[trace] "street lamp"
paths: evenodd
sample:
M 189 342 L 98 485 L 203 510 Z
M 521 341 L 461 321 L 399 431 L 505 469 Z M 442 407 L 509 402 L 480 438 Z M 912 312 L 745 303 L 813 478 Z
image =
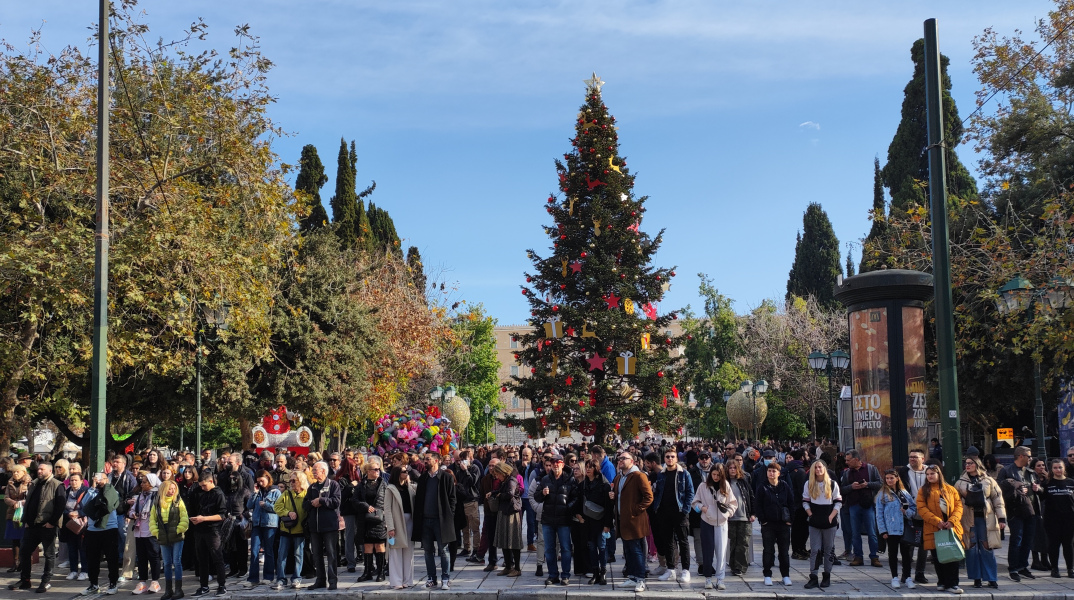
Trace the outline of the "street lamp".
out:
M 842 350 L 837 350 L 828 354 L 817 351 L 811 352 L 807 359 L 809 365 L 818 376 L 820 372 L 826 373 L 829 396 L 829 441 L 835 440 L 835 429 L 836 415 L 834 407 L 834 401 L 832 381 L 834 371 L 842 372 L 848 368 L 850 363 L 850 357 L 848 353 Z
M 998 289 L 997 310 L 1002 314 L 1013 314 L 1026 311 L 1025 321 L 1032 319 L 1040 305 L 1045 311 L 1057 311 L 1074 306 L 1074 284 L 1069 280 L 1054 276 L 1045 288 L 1035 288 L 1031 282 L 1021 276 L 1017 276 Z M 1046 458 L 1044 409 L 1041 393 L 1041 384 L 1040 365 L 1042 358 L 1040 352 L 1033 353 L 1034 369 L 1035 399 L 1034 413 L 1036 430 L 1037 456 Z
M 730 440 L 730 426 L 729 415 L 727 411 L 727 408 L 729 401 L 733 394 L 729 391 L 723 393 L 723 400 L 725 404 L 725 436 L 729 442 Z
M 212 309 L 201 305 L 200 310 L 202 317 L 199 322 L 199 326 L 196 333 L 196 453 L 200 458 L 202 446 L 202 368 L 203 364 L 202 355 L 202 347 L 205 331 L 205 326 L 215 327 L 219 331 L 226 331 L 228 327 L 228 322 L 230 310 L 230 303 L 222 302 L 219 309 Z M 209 341 L 217 341 L 214 337 Z
M 754 432 L 754 441 L 757 442 L 759 438 L 759 424 L 757 420 L 757 407 L 756 400 L 757 396 L 765 394 L 768 388 L 767 380 L 761 379 L 756 384 L 749 380 L 743 381 L 740 386 L 740 391 L 750 396 L 752 401 L 753 420 Z
M 487 446 L 489 442 L 489 417 L 492 410 L 490 405 L 486 404 L 483 409 L 484 413 L 486 417 L 485 445 Z

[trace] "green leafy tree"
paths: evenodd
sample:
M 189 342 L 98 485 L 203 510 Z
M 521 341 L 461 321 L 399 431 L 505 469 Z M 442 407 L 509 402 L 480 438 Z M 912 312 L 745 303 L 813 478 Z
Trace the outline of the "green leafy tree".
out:
M 928 143 L 925 84 L 924 39 L 917 39 L 911 49 L 911 58 L 914 65 L 913 76 L 904 89 L 901 119 L 888 150 L 887 162 L 882 170 L 883 183 L 890 190 L 892 199 L 892 212 L 900 211 L 904 212 L 912 205 L 927 206 L 928 156 L 924 150 Z M 958 158 L 954 149 L 962 140 L 963 128 L 956 105 L 950 92 L 952 85 L 947 70 L 950 60 L 941 54 L 942 99 L 946 166 L 948 171 L 948 193 L 966 200 L 975 200 L 977 195 L 976 184 L 968 171 Z
M 299 172 L 296 179 L 295 190 L 307 196 L 310 208 L 310 213 L 300 220 L 300 230 L 307 231 L 325 225 L 328 221 L 328 216 L 320 198 L 320 190 L 328 180 L 324 172 L 324 167 L 319 157 L 315 145 L 308 144 L 303 147 L 299 163 Z
M 811 203 L 804 214 L 803 223 L 803 230 L 796 245 L 794 262 L 790 271 L 787 286 L 787 297 L 797 296 L 803 298 L 813 296 L 823 306 L 833 309 L 840 306 L 834 298 L 834 286 L 838 277 L 843 273 L 840 258 L 839 242 L 826 213 L 818 203 Z
M 532 435 L 542 435 L 550 428 L 580 430 L 592 423 L 598 439 L 615 432 L 628 437 L 636 421 L 640 429 L 647 423 L 658 431 L 670 431 L 684 424 L 676 393 L 684 388 L 685 380 L 676 366 L 682 361 L 677 349 L 684 340 L 669 335 L 669 323 L 678 316 L 674 312 L 659 314 L 656 307 L 675 271 L 649 265 L 661 242 L 662 232 L 652 239 L 639 228 L 645 215 L 647 198 L 633 196 L 634 177 L 619 154 L 617 126 L 601 99 L 599 79 L 587 82 L 587 97 L 576 118 L 572 149 L 555 162 L 562 198 L 548 197 L 547 209 L 553 224 L 543 227 L 551 243 L 547 256 L 528 250 L 533 266 L 522 291 L 531 306 L 533 333 L 515 334 L 520 341 L 519 361 L 531 370 L 530 376 L 515 378 L 508 387 L 517 395 L 530 400 L 536 415 L 522 423 Z M 619 373 L 617 358 L 636 363 L 632 374 Z M 644 347 L 643 335 L 649 335 L 649 348 Z
M 472 306 L 465 312 L 459 313 L 449 321 L 453 335 L 442 352 L 439 361 L 442 368 L 444 380 L 456 386 L 459 395 L 470 399 L 471 420 L 467 429 L 468 439 L 483 442 L 487 434 L 490 441 L 495 441 L 495 436 L 491 431 L 493 421 L 484 419 L 484 407 L 489 406 L 494 412 L 505 408 L 499 398 L 500 393 L 499 372 L 501 365 L 496 353 L 494 329 L 497 321 L 485 313 L 481 304 Z

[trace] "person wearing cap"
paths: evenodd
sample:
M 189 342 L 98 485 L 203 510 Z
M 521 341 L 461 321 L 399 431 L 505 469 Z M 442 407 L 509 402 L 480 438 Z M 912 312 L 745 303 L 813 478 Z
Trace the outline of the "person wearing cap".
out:
M 545 545 L 545 561 L 548 567 L 548 576 L 545 585 L 569 585 L 570 571 L 572 562 L 570 525 L 573 517 L 571 508 L 577 499 L 577 486 L 573 474 L 564 470 L 564 457 L 556 452 L 551 457 L 551 469 L 540 481 L 535 491 L 534 500 L 543 504 L 542 519 L 542 526 Z M 558 539 L 560 554 L 560 565 L 556 564 L 556 547 Z M 559 573 L 562 569 L 562 579 Z
M 694 488 L 692 479 L 679 463 L 675 447 L 669 446 L 664 449 L 664 469 L 657 476 L 653 492 L 655 511 L 654 541 L 667 562 L 667 571 L 659 576 L 660 581 L 674 579 L 676 575 L 676 565 L 681 561 L 682 568 L 677 580 L 681 583 L 689 583 L 691 578 L 689 571 L 690 564 L 689 525 L 688 515 L 694 495 Z

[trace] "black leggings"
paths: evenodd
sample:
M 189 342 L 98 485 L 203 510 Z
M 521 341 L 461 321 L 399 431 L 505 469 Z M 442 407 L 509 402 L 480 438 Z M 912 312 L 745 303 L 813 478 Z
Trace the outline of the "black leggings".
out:
M 503 549 L 504 561 L 504 568 L 507 569 L 520 570 L 520 563 L 521 549 Z
M 939 562 L 937 555 L 935 550 L 930 550 L 931 556 L 937 574 L 938 584 L 946 588 L 957 587 L 959 582 L 959 562 L 955 562 L 944 564 Z
M 913 547 L 908 544 L 902 543 L 902 534 L 896 535 L 888 533 L 886 540 L 887 550 L 889 554 L 889 561 L 891 574 L 893 578 L 899 577 L 898 568 L 898 556 L 901 551 L 902 561 L 902 579 L 906 579 L 910 578 L 911 568 L 913 565 Z
M 1074 538 L 1074 523 L 1064 520 L 1056 519 L 1047 525 L 1048 551 L 1052 569 L 1057 571 L 1059 567 L 1059 550 L 1061 545 L 1066 563 L 1068 573 L 1074 571 Z

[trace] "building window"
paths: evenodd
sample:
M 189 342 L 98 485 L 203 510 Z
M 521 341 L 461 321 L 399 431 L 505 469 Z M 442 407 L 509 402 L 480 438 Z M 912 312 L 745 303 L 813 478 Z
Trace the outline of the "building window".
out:
M 516 366 L 511 366 L 510 368 L 510 372 L 511 376 L 516 376 L 516 378 L 519 374 L 519 368 L 516 364 Z
M 512 408 L 516 409 L 519 408 L 519 400 L 517 396 L 513 396 L 512 399 Z
M 518 344 L 517 339 L 512 339 L 510 342 L 510 348 L 512 349 L 516 349 L 518 348 Z

